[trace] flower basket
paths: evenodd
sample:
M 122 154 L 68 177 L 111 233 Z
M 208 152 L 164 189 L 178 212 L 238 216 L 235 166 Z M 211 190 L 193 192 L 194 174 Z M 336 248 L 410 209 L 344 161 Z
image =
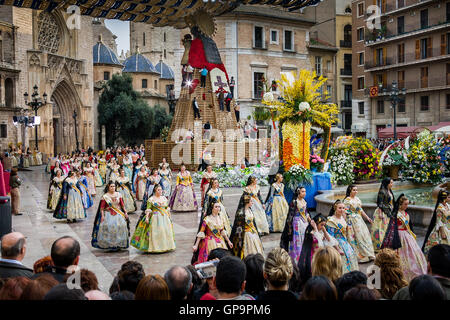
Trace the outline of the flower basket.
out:
M 311 171 L 305 168 L 301 165 L 292 165 L 288 171 L 284 173 L 284 180 L 286 184 L 286 187 L 292 190 L 294 190 L 300 185 L 307 185 L 311 184 L 313 180 L 312 178 L 313 176 Z
M 389 169 L 389 175 L 392 179 L 397 180 L 399 177 L 399 169 L 400 169 L 398 165 L 393 165 L 395 166 L 390 166 Z

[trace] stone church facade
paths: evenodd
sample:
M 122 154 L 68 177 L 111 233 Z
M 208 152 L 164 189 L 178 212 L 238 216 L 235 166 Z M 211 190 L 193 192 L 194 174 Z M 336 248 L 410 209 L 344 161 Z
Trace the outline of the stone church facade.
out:
M 30 97 L 36 84 L 40 97 L 47 93 L 47 104 L 38 109 L 38 114 L 41 118 L 41 123 L 38 127 L 38 137 L 39 151 L 48 156 L 55 153 L 73 151 L 76 147 L 75 121 L 77 125 L 77 134 L 80 147 L 93 146 L 93 103 L 92 18 L 81 16 L 81 29 L 69 29 L 66 23 L 68 15 L 61 11 L 47 12 L 0 5 L 0 55 L 1 59 L 0 70 L 0 122 L 1 126 L 0 147 L 4 150 L 11 144 L 34 148 L 35 144 L 34 128 L 26 128 L 21 124 L 13 125 L 13 116 L 22 115 L 34 116 L 34 111 L 25 105 L 24 92 L 28 93 Z

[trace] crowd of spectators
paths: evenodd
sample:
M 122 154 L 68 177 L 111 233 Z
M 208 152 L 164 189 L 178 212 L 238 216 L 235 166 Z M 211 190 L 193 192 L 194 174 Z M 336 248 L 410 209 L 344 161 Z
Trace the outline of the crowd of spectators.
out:
M 312 273 L 309 279 L 301 279 L 297 266 L 285 250 L 281 248 L 272 249 L 265 258 L 261 254 L 249 255 L 243 260 L 231 255 L 229 251 L 219 248 L 210 252 L 208 260 L 219 259 L 214 276 L 204 279 L 200 277 L 194 266 L 173 266 L 162 275 L 146 273 L 142 264 L 135 261 L 129 261 L 123 264 L 111 284 L 107 293 L 100 290 L 98 279 L 91 270 L 75 268 L 79 264 L 80 252 L 80 243 L 75 239 L 68 236 L 61 237 L 54 242 L 49 256 L 36 261 L 32 270 L 21 264 L 26 254 L 26 239 L 22 234 L 15 232 L 3 236 L 1 243 L 0 278 L 0 300 L 171 300 L 175 301 L 190 300 L 240 300 L 275 301 L 318 300 L 324 301 L 373 300 L 450 300 L 450 246 L 443 244 L 437 245 L 431 248 L 428 255 L 428 274 L 416 277 L 409 283 L 404 279 L 397 254 L 393 249 L 383 249 L 378 253 L 374 262 L 380 273 L 372 278 L 379 278 L 379 289 L 372 289 L 367 275 L 357 270 L 343 274 L 342 261 L 338 252 L 332 247 L 320 248 L 313 258 L 311 267 Z M 75 270 L 79 270 L 78 276 L 74 277 Z

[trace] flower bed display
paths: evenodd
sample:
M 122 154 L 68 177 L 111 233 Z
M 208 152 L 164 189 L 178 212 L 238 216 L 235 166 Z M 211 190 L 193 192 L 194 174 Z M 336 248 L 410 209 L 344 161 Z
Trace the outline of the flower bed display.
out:
M 259 185 L 264 186 L 268 186 L 268 180 L 269 168 L 261 166 L 262 167 L 250 167 L 242 169 L 238 167 L 228 166 L 224 168 L 213 168 L 213 171 L 216 172 L 219 183 L 221 187 L 243 187 L 247 182 L 249 176 L 253 175 L 258 179 Z M 192 173 L 193 183 L 200 183 L 203 175 L 203 170 L 198 172 Z
M 332 183 L 340 185 L 347 185 L 353 183 L 355 176 L 353 172 L 354 167 L 353 158 L 349 152 L 348 148 L 344 147 L 334 147 L 330 149 L 330 165 L 328 170 L 332 177 Z
M 354 166 L 353 171 L 356 180 L 367 180 L 376 178 L 380 175 L 379 164 L 380 152 L 377 150 L 369 139 L 361 138 L 354 138 L 350 144 L 350 150 L 352 154 L 353 158 L 353 162 Z

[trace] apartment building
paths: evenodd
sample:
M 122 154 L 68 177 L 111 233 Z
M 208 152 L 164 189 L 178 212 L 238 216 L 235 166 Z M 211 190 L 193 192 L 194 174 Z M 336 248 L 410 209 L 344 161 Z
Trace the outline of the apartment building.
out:
M 376 137 L 379 130 L 393 125 L 393 109 L 389 98 L 393 82 L 397 84 L 398 89 L 405 92 L 404 100 L 398 103 L 396 109 L 397 126 L 429 126 L 450 120 L 450 1 L 438 0 L 370 0 L 362 1 L 354 0 L 352 4 L 353 17 L 352 32 L 354 45 L 352 65 L 353 73 L 353 112 L 354 132 L 367 131 L 367 137 Z M 367 9 L 374 4 L 378 6 L 381 15 L 379 28 L 370 29 L 372 13 Z

